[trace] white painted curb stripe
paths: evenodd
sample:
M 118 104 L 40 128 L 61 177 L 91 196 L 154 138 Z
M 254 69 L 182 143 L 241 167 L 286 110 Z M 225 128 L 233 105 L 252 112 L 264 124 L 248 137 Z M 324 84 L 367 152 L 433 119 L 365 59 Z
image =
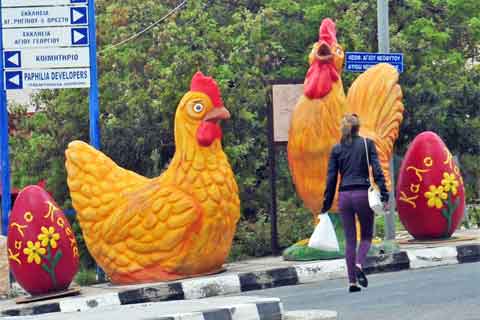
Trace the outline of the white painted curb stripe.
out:
M 184 294 L 186 300 L 196 299 L 214 296 L 219 296 L 231 294 L 240 293 L 241 292 L 241 288 L 239 276 L 236 274 L 230 274 L 232 275 L 219 276 L 210 278 L 200 279 L 202 278 L 186 280 L 181 283 L 183 288 Z
M 232 314 L 232 320 L 260 320 L 260 315 L 259 317 L 257 306 L 254 304 L 246 304 L 242 305 L 238 305 L 231 308 Z
M 410 250 L 406 250 L 408 257 L 410 261 L 410 269 L 415 269 L 438 266 L 445 265 L 458 264 L 459 262 L 457 258 L 458 253 L 456 248 L 452 247 L 437 247 L 439 248 L 418 249 Z
M 306 283 L 315 282 L 323 280 L 341 278 L 345 277 L 346 271 L 346 264 L 344 259 L 339 260 L 334 260 L 319 262 L 297 265 L 294 266 L 298 277 L 299 283 Z
M 296 311 L 286 312 L 285 316 L 281 319 L 288 320 L 336 320 L 338 316 L 337 312 L 336 311 L 324 310 L 303 310 L 301 311 Z
M 92 297 L 82 297 L 63 300 L 59 302 L 61 312 L 73 312 L 89 310 L 100 307 L 112 306 L 121 305 L 118 293 L 110 293 L 106 294 Z
M 174 317 L 175 320 L 205 320 L 205 318 L 203 316 L 203 314 L 195 313 L 191 313 L 193 314 L 185 314 Z

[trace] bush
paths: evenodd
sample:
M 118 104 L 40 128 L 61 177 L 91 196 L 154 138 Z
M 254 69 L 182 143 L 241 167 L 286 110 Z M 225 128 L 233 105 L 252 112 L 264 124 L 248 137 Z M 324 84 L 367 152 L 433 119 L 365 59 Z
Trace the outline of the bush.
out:
M 476 206 L 477 205 L 467 206 L 467 211 L 466 213 L 468 217 L 468 220 L 464 218 L 462 225 L 468 228 L 475 227 L 480 227 L 480 207 Z
M 266 256 L 272 254 L 271 245 L 271 227 L 270 218 L 267 212 L 263 211 L 256 214 L 258 218 L 254 220 L 241 220 L 238 225 L 229 259 L 230 262 L 235 261 L 244 260 L 249 258 Z M 297 205 L 293 199 L 288 201 L 280 201 L 278 204 L 277 216 L 278 226 L 278 240 L 280 249 L 282 250 L 290 246 L 298 241 L 309 237 L 313 231 L 313 217 L 309 211 Z
M 86 286 L 91 285 L 97 283 L 96 278 L 96 273 L 95 269 L 80 269 L 76 276 L 74 280 L 78 285 L 82 286 Z

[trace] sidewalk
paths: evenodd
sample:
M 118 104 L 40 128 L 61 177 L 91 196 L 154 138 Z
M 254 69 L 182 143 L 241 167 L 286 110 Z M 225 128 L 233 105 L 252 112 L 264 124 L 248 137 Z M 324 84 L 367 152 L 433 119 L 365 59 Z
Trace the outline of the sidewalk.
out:
M 210 276 L 165 283 L 156 283 L 126 286 L 114 286 L 110 284 L 104 284 L 81 288 L 82 292 L 80 296 L 19 305 L 13 300 L 0 301 L 0 315 L 7 315 L 14 316 L 40 314 L 54 312 L 70 312 L 90 310 L 100 307 L 177 300 L 187 300 L 236 294 L 243 292 L 275 287 L 315 282 L 330 279 L 343 278 L 347 275 L 344 259 L 324 261 L 305 262 L 285 261 L 280 257 L 267 257 L 229 264 L 226 267 L 228 271 L 220 274 Z M 429 242 L 409 241 L 408 237 L 400 235 L 400 252 L 394 254 L 382 255 L 368 258 L 365 272 L 370 273 L 387 272 L 472 262 L 480 262 L 480 229 L 458 231 L 451 240 Z

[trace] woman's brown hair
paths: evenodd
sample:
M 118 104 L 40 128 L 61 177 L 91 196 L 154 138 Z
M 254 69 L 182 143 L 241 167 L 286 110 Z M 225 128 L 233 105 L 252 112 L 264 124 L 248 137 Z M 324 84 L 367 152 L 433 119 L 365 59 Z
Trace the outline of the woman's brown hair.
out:
M 343 118 L 341 122 L 341 134 L 342 132 L 341 143 L 344 144 L 351 144 L 353 140 L 353 136 L 359 135 L 358 134 L 360 127 L 360 121 L 357 115 L 355 114 L 346 114 Z

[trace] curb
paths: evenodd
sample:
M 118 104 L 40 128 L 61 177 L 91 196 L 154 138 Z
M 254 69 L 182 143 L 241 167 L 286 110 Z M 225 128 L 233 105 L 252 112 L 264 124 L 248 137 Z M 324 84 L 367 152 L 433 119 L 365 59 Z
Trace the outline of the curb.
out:
M 92 317 L 93 313 L 98 318 L 114 318 L 120 315 L 125 318 L 136 318 L 140 312 L 143 318 L 147 319 L 166 320 L 282 320 L 284 312 L 283 306 L 279 298 L 267 298 L 251 296 L 253 297 L 227 298 L 219 298 L 214 302 L 209 301 L 201 303 L 197 300 L 193 300 L 177 302 L 165 302 L 155 308 L 150 308 L 154 303 L 131 305 L 132 309 L 125 306 L 121 309 L 116 309 L 106 308 L 102 310 L 91 311 L 86 313 L 68 313 L 69 319 L 76 320 L 82 319 L 85 317 Z M 29 316 L 28 319 L 34 319 L 36 316 Z M 7 319 L 16 319 L 16 317 L 7 317 Z
M 214 309 L 198 312 L 184 313 L 180 313 L 162 316 L 154 319 L 157 320 L 232 320 L 282 320 L 283 306 L 279 299 L 276 301 L 252 303 L 233 305 L 228 307 L 212 308 Z
M 283 320 L 337 320 L 338 314 L 336 311 L 324 310 L 303 310 L 301 311 L 290 311 L 285 313 L 284 316 Z
M 311 262 L 283 268 L 276 268 L 264 271 L 215 276 L 204 278 L 196 278 L 170 283 L 163 283 L 96 296 L 65 299 L 58 302 L 40 304 L 28 307 L 8 309 L 1 312 L 1 316 L 16 316 L 35 315 L 56 312 L 79 312 L 101 307 L 165 301 L 198 299 L 210 297 L 237 294 L 242 292 L 315 282 L 330 279 L 344 278 L 346 274 L 346 268 L 344 259 Z M 480 262 L 480 244 L 454 246 L 422 249 L 410 249 L 396 253 L 372 257 L 368 257 L 365 268 L 367 274 L 425 268 L 446 265 L 463 263 Z

